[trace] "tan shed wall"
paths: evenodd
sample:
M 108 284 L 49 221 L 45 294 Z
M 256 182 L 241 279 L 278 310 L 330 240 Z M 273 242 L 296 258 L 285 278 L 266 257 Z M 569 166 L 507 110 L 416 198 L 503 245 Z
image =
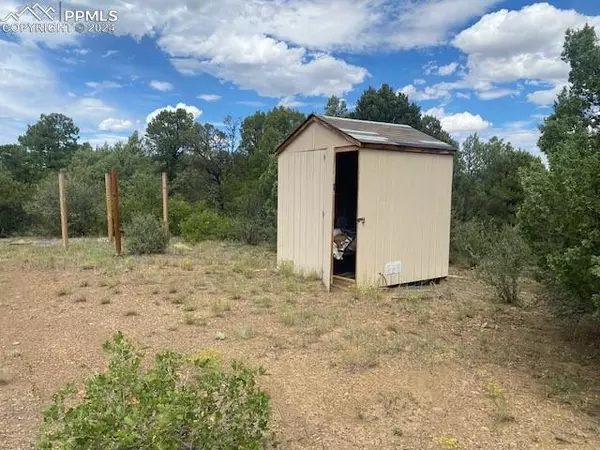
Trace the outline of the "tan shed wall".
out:
M 357 247 L 357 284 L 394 285 L 448 276 L 453 155 L 443 155 L 365 149 L 359 151 L 359 188 L 358 217 L 365 217 L 365 224 L 358 224 Z M 400 274 L 385 274 L 384 264 L 397 261 L 401 263 Z M 384 273 L 385 281 L 380 273 Z
M 330 286 L 331 264 L 334 163 L 334 147 L 349 144 L 346 140 L 317 123 L 313 123 L 297 136 L 278 157 L 278 215 L 277 238 L 277 262 L 290 261 L 298 273 L 316 273 L 321 276 L 326 286 Z

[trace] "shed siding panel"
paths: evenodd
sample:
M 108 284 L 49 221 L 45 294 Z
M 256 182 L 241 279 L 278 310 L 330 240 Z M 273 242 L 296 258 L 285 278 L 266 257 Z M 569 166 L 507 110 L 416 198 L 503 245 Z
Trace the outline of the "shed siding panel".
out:
M 365 217 L 365 224 L 358 224 L 357 279 L 358 284 L 369 284 L 388 285 L 425 280 L 447 276 L 449 243 L 452 172 L 452 155 L 395 152 L 367 149 L 359 151 L 359 190 L 358 217 Z M 401 262 L 401 272 L 397 274 L 384 274 L 384 264 L 396 261 Z
M 317 272 L 322 278 L 328 288 L 330 280 L 332 234 L 332 222 L 334 170 L 334 147 L 349 144 L 346 140 L 317 123 L 313 123 L 294 139 L 278 157 L 278 209 L 277 256 L 278 262 L 287 261 L 292 262 L 296 271 L 303 273 Z

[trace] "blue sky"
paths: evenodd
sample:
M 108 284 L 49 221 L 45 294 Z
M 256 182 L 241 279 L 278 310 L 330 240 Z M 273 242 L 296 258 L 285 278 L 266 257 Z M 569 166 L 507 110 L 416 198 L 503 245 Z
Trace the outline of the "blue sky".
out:
M 80 0 L 62 3 L 62 9 L 117 11 L 114 33 L 17 33 L 0 31 L 0 143 L 10 143 L 43 113 L 62 112 L 72 117 L 81 129 L 81 138 L 97 145 L 126 138 L 134 130 L 144 131 L 148 118 L 164 107 L 184 106 L 202 122 L 220 123 L 226 115 L 243 118 L 257 110 L 284 104 L 304 112 L 322 112 L 328 95 L 342 96 L 352 106 L 364 88 L 388 83 L 419 103 L 423 110 L 438 117 L 446 129 L 459 140 L 476 131 L 486 138 L 496 134 L 521 147 L 536 153 L 537 126 L 550 111 L 554 97 L 567 82 L 568 68 L 559 58 L 565 29 L 589 23 L 600 27 L 600 1 L 566 0 L 543 3 L 489 0 L 238 0 L 165 2 L 161 0 L 102 1 Z M 0 20 L 10 12 L 22 10 L 23 4 L 11 0 L 0 5 Z M 57 2 L 39 2 L 43 7 L 56 6 Z M 36 21 L 24 14 L 19 22 Z

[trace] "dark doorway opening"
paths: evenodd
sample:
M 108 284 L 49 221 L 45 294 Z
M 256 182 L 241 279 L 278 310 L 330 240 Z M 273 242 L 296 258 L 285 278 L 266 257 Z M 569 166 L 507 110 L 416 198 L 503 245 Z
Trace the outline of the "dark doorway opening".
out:
M 335 195 L 334 199 L 333 262 L 333 276 L 355 279 L 356 267 L 356 227 L 358 192 L 358 151 L 336 153 Z

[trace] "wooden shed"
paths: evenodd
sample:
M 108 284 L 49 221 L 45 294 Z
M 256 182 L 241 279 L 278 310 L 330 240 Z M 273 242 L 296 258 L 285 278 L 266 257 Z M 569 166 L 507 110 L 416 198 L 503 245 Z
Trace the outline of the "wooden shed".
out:
M 289 262 L 297 273 L 318 275 L 328 289 L 335 282 L 365 285 L 388 286 L 442 278 L 448 275 L 453 159 L 455 148 L 409 126 L 316 115 L 312 114 L 277 148 L 278 162 L 278 200 L 277 255 L 278 263 Z

